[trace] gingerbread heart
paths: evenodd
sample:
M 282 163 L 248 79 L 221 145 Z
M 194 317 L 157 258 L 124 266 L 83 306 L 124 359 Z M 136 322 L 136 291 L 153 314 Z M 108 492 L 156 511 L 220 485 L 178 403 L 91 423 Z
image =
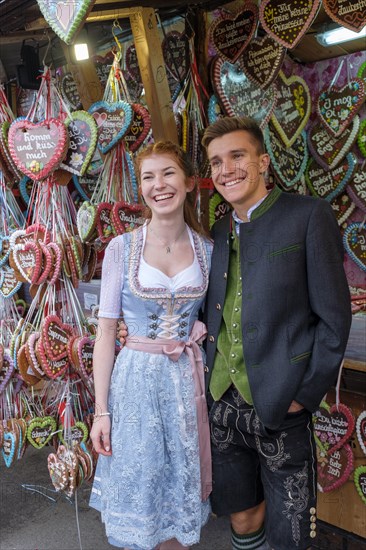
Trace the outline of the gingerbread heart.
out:
M 71 73 L 67 71 L 61 78 L 59 87 L 60 87 L 61 94 L 63 98 L 67 103 L 73 111 L 82 107 L 81 102 L 80 95 L 76 84 Z
M 235 63 L 250 41 L 253 36 L 258 20 L 258 8 L 253 2 L 244 2 L 240 10 L 236 14 L 230 15 L 226 13 L 214 20 L 209 29 L 209 37 L 216 51 L 222 60 L 231 63 Z
M 253 38 L 245 49 L 245 55 L 240 56 L 238 60 L 243 71 L 248 78 L 256 85 L 263 89 L 268 88 L 278 75 L 284 60 L 286 49 L 268 35 L 261 38 Z
M 366 157 L 366 119 L 361 121 L 357 138 L 357 143 L 360 151 L 363 156 Z
M 96 225 L 96 221 L 97 211 L 95 206 L 89 202 L 85 200 L 80 207 L 77 213 L 77 223 L 78 233 L 83 243 L 84 242 L 88 242 L 91 238 L 95 231 Z
M 364 271 L 366 271 L 366 230 L 365 225 L 359 222 L 353 222 L 344 230 L 343 239 L 344 248 L 345 248 L 350 258 Z
M 29 241 L 24 244 L 15 245 L 12 252 L 12 257 L 17 269 L 25 281 L 31 283 L 36 283 L 39 277 L 42 266 L 42 252 L 39 245 L 33 241 Z
M 290 147 L 296 140 L 305 127 L 310 115 L 311 107 L 311 101 L 309 89 L 304 79 L 298 76 L 292 76 L 287 78 L 281 70 L 276 80 L 277 88 L 277 102 L 271 120 L 277 132 L 285 144 Z
M 61 164 L 61 168 L 80 176 L 84 174 L 94 154 L 97 142 L 97 126 L 93 117 L 85 111 L 76 111 L 72 113 L 72 118 L 68 118 L 64 121 L 68 131 L 69 141 L 69 146 L 65 158 Z
M 354 463 L 353 451 L 349 444 L 346 444 L 337 450 L 333 451 L 330 455 L 326 455 L 317 448 L 317 483 L 319 491 L 325 493 L 335 490 L 342 486 L 348 479 L 352 471 L 353 471 Z
M 366 213 L 366 166 L 362 165 L 357 165 L 352 177 L 351 181 L 347 184 L 346 190 L 348 194 L 357 207 Z
M 66 445 L 65 438 L 68 444 L 75 445 L 86 442 L 88 438 L 89 432 L 87 427 L 85 423 L 81 421 L 77 421 L 66 430 L 63 425 L 60 425 L 58 431 L 58 435 L 61 442 Z
M 308 164 L 305 175 L 307 184 L 309 189 L 313 195 L 323 198 L 329 202 L 342 192 L 352 177 L 356 166 L 356 157 L 351 153 L 349 153 L 339 166 L 338 166 L 332 170 L 325 170 L 315 162 L 315 160 L 311 159 Z
M 26 206 L 28 206 L 30 202 L 30 197 L 32 193 L 33 187 L 36 183 L 25 175 L 19 182 L 19 186 L 18 184 L 20 194 Z M 33 205 L 30 207 L 33 208 Z
M 144 224 L 145 219 L 143 215 L 143 206 L 135 204 L 133 205 L 122 201 L 116 203 L 113 207 L 111 216 L 112 222 L 117 234 L 122 234 L 126 232 L 131 231 Z
M 3 266 L 0 270 L 0 295 L 4 298 L 9 298 L 15 295 L 22 286 L 22 281 L 19 281 L 15 273 L 14 269 L 9 266 Z
M 347 193 L 342 193 L 335 198 L 331 201 L 331 205 L 337 219 L 338 225 L 342 226 L 346 221 L 354 210 L 355 210 L 356 206 L 351 200 Z
M 10 171 L 13 177 L 17 180 L 21 179 L 21 174 L 17 168 L 10 154 L 8 147 L 8 132 L 10 125 L 10 121 L 6 121 L 1 124 L 0 130 L 0 151 L 3 159 L 7 165 L 8 170 Z
M 0 236 L 0 267 L 7 263 L 10 252 L 10 240 L 9 236 Z
M 319 407 L 313 416 L 314 432 L 314 437 L 317 445 L 322 452 L 330 455 L 343 446 L 350 438 L 353 432 L 355 425 L 355 420 L 351 409 L 345 405 L 341 403 L 338 406 L 335 404 L 330 407 L 326 402 L 322 401 Z
M 217 120 L 219 118 L 224 116 L 219 102 L 217 97 L 215 95 L 211 95 L 209 99 L 208 108 L 208 118 L 209 124 L 211 124 Z M 181 136 L 181 131 L 180 133 L 178 132 Z
M 68 470 L 67 465 L 54 453 L 48 454 L 47 462 L 48 470 L 50 475 L 51 481 L 56 491 L 61 491 L 67 488 L 69 480 Z
M 360 125 L 359 117 L 356 115 L 349 127 L 345 129 L 341 136 L 337 138 L 328 133 L 324 126 L 317 121 L 312 124 L 308 132 L 308 143 L 310 151 L 317 163 L 326 169 L 333 169 L 340 163 L 349 151 L 356 140 Z
M 96 55 L 92 57 L 98 77 L 102 85 L 105 86 L 109 76 L 110 72 L 114 59 L 113 52 L 109 51 L 105 56 Z
M 4 353 L 3 356 L 0 368 L 0 395 L 3 393 L 13 374 L 15 366 L 13 361 L 8 353 Z
M 215 191 L 211 197 L 209 201 L 209 221 L 210 229 L 216 221 L 220 219 L 231 210 L 230 205 L 224 200 L 220 194 Z
M 291 49 L 295 47 L 309 28 L 315 18 L 320 4 L 320 0 L 309 0 L 305 3 L 289 2 L 282 0 L 265 0 L 260 3 L 260 10 L 259 15 L 261 24 L 266 33 L 285 47 Z
M 127 88 L 129 96 L 131 101 L 136 102 L 138 101 L 142 94 L 143 90 L 143 85 L 139 82 L 133 79 L 127 70 L 123 70 L 122 72 Z
M 282 141 L 272 129 L 269 124 L 264 132 L 264 137 L 267 151 L 270 156 L 273 169 L 277 178 L 281 181 L 284 187 L 290 188 L 298 182 L 304 173 L 308 160 L 308 154 L 306 142 L 306 134 L 304 130 L 290 148 L 286 147 Z
M 97 208 L 96 220 L 96 226 L 99 238 L 102 243 L 108 243 L 113 237 L 112 218 L 111 220 L 113 204 L 108 203 L 104 202 L 99 204 Z
M 360 414 L 357 419 L 356 424 L 356 432 L 358 441 L 361 448 L 364 454 L 366 455 L 366 410 L 365 410 L 360 413 Z
M 68 325 L 63 323 L 60 318 L 55 315 L 49 315 L 44 318 L 42 328 L 42 341 L 46 355 L 52 361 L 58 361 L 66 357 L 67 357 L 67 346 L 68 340 L 72 334 L 72 328 Z
M 173 77 L 177 81 L 183 82 L 186 78 L 189 67 L 189 42 L 187 37 L 184 33 L 180 34 L 176 29 L 165 34 L 162 44 L 162 50 L 165 63 L 167 70 Z
M 16 436 L 13 431 L 5 431 L 3 438 L 3 445 L 1 451 L 6 467 L 10 467 L 17 458 L 17 454 L 18 446 Z
M 50 441 L 54 434 L 56 430 L 57 426 L 56 422 L 54 418 L 50 416 L 43 417 L 36 417 L 31 419 L 28 424 L 27 433 L 27 438 L 30 443 L 37 449 L 41 449 Z
M 58 167 L 66 154 L 68 143 L 67 131 L 65 125 L 58 119 L 52 118 L 35 124 L 24 119 L 14 121 L 10 126 L 8 137 L 10 154 L 18 169 L 30 178 L 37 181 L 45 178 Z
M 365 505 L 366 503 L 366 465 L 361 465 L 356 468 L 354 472 L 354 482 L 358 493 Z
M 330 18 L 343 27 L 345 27 L 357 33 L 366 25 L 366 7 L 364 3 L 359 1 L 341 0 L 323 0 L 323 6 Z
M 93 104 L 89 109 L 97 124 L 98 128 L 98 147 L 103 154 L 107 153 L 110 150 L 125 136 L 132 122 L 133 111 L 131 105 L 124 101 L 109 103 L 105 101 L 100 101 Z
M 55 2 L 51 2 L 48 0 L 36 0 L 45 19 L 54 32 L 67 44 L 71 44 L 73 38 L 81 28 L 84 21 L 95 2 L 95 0 L 64 0 Z
M 320 93 L 316 105 L 318 114 L 321 122 L 329 133 L 336 137 L 340 136 L 344 130 L 348 127 L 353 119 L 360 109 L 366 97 L 365 92 L 366 88 L 363 80 L 359 78 L 354 78 L 341 88 L 334 86 Z
M 231 116 L 246 116 L 253 117 L 263 129 L 268 122 L 276 105 L 277 97 L 277 91 L 273 84 L 265 90 L 256 87 L 246 76 L 238 63 L 233 64 L 223 61 L 218 57 L 212 61 L 212 81 L 216 96 L 218 97 L 226 115 Z
M 73 182 L 75 187 L 85 201 L 90 201 L 93 194 L 97 185 L 98 179 L 98 175 L 92 175 L 88 173 L 80 177 L 76 176 L 73 176 Z
M 142 145 L 148 134 L 151 128 L 151 118 L 147 109 L 140 104 L 132 103 L 133 117 L 131 125 L 129 129 L 124 138 L 125 143 L 127 144 L 130 151 L 134 152 Z

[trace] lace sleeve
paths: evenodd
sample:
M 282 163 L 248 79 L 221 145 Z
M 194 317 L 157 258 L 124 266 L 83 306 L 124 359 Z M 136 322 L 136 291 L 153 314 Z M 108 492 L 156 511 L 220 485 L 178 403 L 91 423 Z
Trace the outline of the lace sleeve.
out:
M 119 318 L 121 315 L 121 301 L 123 285 L 124 261 L 124 255 L 123 234 L 111 240 L 106 249 L 102 267 L 101 293 L 100 300 L 100 304 L 98 316 L 106 318 Z

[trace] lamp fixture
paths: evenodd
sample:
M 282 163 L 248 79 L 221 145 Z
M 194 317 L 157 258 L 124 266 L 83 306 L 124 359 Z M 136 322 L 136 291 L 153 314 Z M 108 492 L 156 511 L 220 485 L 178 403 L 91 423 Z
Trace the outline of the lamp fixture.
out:
M 76 61 L 81 61 L 89 59 L 89 52 L 87 43 L 78 43 L 74 45 L 74 52 Z
M 323 46 L 329 46 L 338 44 L 350 41 L 361 38 L 366 36 L 366 25 L 362 30 L 357 33 L 343 27 L 339 27 L 322 32 L 316 35 L 317 41 Z

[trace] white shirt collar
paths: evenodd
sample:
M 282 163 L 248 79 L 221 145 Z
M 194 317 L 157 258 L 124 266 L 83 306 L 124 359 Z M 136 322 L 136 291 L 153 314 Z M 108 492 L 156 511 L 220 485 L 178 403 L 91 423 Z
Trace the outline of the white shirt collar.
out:
M 265 199 L 268 195 L 268 193 L 251 207 L 248 210 L 247 215 L 248 221 L 250 221 L 252 213 Z M 236 224 L 236 232 L 238 236 L 239 234 L 239 225 L 242 223 L 248 223 L 241 219 L 240 219 L 236 212 L 233 209 L 232 216 Z

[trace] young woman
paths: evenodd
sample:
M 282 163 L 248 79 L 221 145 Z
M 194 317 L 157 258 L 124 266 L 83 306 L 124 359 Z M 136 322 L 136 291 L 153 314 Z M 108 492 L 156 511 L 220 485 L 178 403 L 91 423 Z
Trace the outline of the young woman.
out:
M 205 327 L 197 318 L 207 291 L 212 244 L 200 231 L 189 196 L 194 187 L 192 168 L 185 153 L 172 142 L 158 142 L 147 147 L 138 157 L 136 162 L 141 194 L 149 210 L 148 220 L 143 227 L 113 239 L 106 250 L 103 266 L 98 332 L 93 356 L 96 407 L 91 437 L 99 456 L 90 505 L 101 511 L 109 542 L 115 546 L 136 550 L 186 548 L 199 541 L 201 527 L 207 521 L 210 511 L 208 497 L 211 490 L 211 463 L 209 433 L 206 409 L 201 343 L 206 334 Z M 117 323 L 120 316 L 125 320 L 129 335 L 115 362 L 115 344 Z

